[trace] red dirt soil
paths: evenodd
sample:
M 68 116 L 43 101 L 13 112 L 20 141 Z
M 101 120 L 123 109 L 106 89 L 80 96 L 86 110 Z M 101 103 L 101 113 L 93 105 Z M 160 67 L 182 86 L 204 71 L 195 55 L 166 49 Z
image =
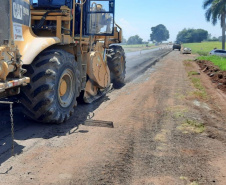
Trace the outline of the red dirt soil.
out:
M 211 79 L 212 82 L 217 84 L 217 88 L 221 90 L 225 93 L 226 93 L 226 71 L 221 71 L 219 67 L 214 65 L 212 62 L 204 60 L 198 60 L 197 63 L 200 67 L 202 71 L 206 73 Z

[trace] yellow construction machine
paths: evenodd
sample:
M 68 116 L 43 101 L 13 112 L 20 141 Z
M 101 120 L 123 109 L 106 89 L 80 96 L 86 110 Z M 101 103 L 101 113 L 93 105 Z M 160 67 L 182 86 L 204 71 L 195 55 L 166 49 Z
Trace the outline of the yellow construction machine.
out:
M 123 86 L 125 77 L 125 54 L 123 48 L 116 43 L 121 43 L 122 39 L 122 29 L 114 22 L 115 6 L 115 0 L 9 0 L 1 0 L 0 13 L 0 99 L 19 94 L 21 104 L 23 105 L 24 113 L 30 118 L 39 122 L 56 123 L 61 123 L 66 121 L 72 115 L 77 104 L 77 99 L 79 96 L 87 103 L 91 103 L 104 94 L 113 86 L 117 88 Z

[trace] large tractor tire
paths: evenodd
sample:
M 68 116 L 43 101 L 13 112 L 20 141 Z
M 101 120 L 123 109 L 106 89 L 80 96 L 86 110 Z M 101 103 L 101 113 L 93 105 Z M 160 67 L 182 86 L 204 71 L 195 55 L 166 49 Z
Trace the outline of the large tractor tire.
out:
M 116 45 L 112 45 L 111 47 L 110 45 L 109 51 L 107 55 L 107 60 L 108 64 L 111 74 L 111 82 L 113 83 L 113 87 L 116 88 L 120 88 L 125 84 L 126 66 L 125 54 L 124 49 L 120 46 Z
M 50 123 L 62 123 L 68 120 L 71 115 L 72 115 L 77 104 L 76 98 L 79 96 L 80 90 L 80 83 L 79 79 L 80 72 L 79 72 L 77 63 L 73 55 L 62 50 L 53 50 L 47 50 L 41 53 L 34 61 L 31 65 L 24 66 L 27 70 L 26 76 L 30 76 L 31 80 L 30 84 L 22 88 L 21 97 L 21 102 L 24 108 L 25 115 L 34 120 L 39 122 Z

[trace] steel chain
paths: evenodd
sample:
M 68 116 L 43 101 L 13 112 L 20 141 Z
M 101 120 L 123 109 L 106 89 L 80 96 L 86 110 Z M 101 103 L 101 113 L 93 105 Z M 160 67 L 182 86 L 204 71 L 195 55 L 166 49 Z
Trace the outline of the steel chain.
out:
M 11 155 L 14 156 L 14 127 L 13 112 L 13 102 L 5 101 L 0 101 L 0 104 L 6 104 L 10 105 L 10 114 L 11 128 L 11 132 L 12 142 L 12 146 Z
M 10 104 L 10 113 L 11 125 L 11 129 L 12 143 L 12 150 L 11 153 L 12 151 L 12 156 L 14 156 L 14 127 L 13 112 L 13 104 Z

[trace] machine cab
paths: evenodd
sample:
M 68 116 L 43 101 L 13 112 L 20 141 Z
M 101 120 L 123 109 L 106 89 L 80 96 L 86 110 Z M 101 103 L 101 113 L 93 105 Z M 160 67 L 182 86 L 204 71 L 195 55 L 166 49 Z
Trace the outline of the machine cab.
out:
M 86 16 L 85 23 L 86 21 L 85 34 L 88 35 L 98 35 L 103 36 L 101 35 L 108 36 L 112 36 L 114 33 L 114 18 L 115 4 L 115 0 L 89 0 L 87 4 L 86 5 Z
M 115 4 L 115 0 L 86 0 L 88 1 L 82 0 L 53 0 L 49 1 L 45 0 L 31 0 L 33 8 L 38 9 L 46 9 L 50 11 L 52 11 L 55 9 L 61 9 L 62 6 L 66 6 L 70 9 L 74 11 L 75 17 L 75 35 L 80 33 L 80 25 L 82 25 L 83 35 L 87 35 L 108 36 L 113 36 L 114 34 L 114 22 Z M 82 11 L 83 17 L 82 24 L 80 24 L 81 20 L 81 9 L 83 9 L 83 13 Z M 75 10 L 73 10 L 73 3 L 75 3 Z M 80 6 L 84 3 L 83 7 Z M 72 28 L 71 26 L 71 30 L 73 30 Z

